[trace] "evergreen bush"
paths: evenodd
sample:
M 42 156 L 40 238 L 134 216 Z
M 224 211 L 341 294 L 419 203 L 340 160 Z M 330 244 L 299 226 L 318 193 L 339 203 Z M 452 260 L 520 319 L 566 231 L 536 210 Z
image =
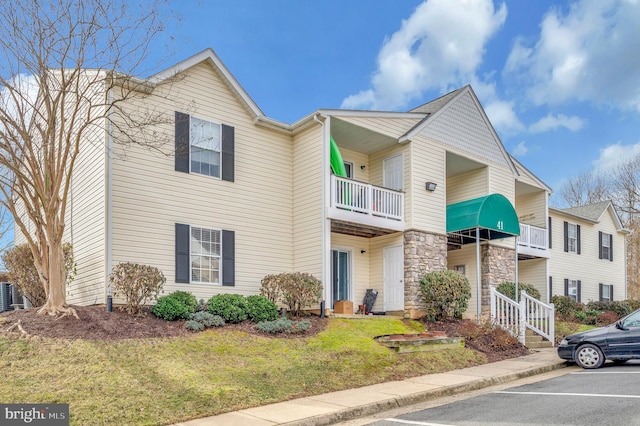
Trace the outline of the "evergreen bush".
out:
M 468 306 L 468 302 L 471 297 L 471 290 L 467 278 L 463 275 L 455 271 L 449 270 L 442 271 L 433 271 L 424 275 L 420 282 L 422 296 L 426 304 L 427 318 L 432 321 L 436 321 L 451 318 L 461 318 Z
M 516 301 L 515 292 L 515 282 L 501 282 L 496 288 L 497 291 L 509 298 Z M 527 283 L 518 283 L 518 290 L 519 296 L 521 291 L 525 290 L 528 295 L 540 301 L 541 295 L 539 290 L 532 285 Z M 518 296 L 518 301 L 520 298 Z
M 248 319 L 256 323 L 267 321 L 272 321 L 278 318 L 278 309 L 277 305 L 266 297 L 259 295 L 251 295 L 246 298 L 248 307 Z
M 236 294 L 219 294 L 210 298 L 207 302 L 207 308 L 210 313 L 222 317 L 226 323 L 240 323 L 244 321 L 248 318 L 248 305 L 244 296 Z
M 188 307 L 178 298 L 171 297 L 171 295 L 159 297 L 156 304 L 151 310 L 152 313 L 159 318 L 169 321 L 173 321 L 181 319 L 188 319 L 191 313 Z

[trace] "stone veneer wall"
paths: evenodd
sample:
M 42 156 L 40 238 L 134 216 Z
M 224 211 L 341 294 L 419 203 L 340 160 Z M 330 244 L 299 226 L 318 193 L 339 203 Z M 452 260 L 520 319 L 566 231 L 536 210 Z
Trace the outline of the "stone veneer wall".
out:
M 488 312 L 490 309 L 490 286 L 494 287 L 505 281 L 515 282 L 515 253 L 514 249 L 494 246 L 484 243 L 481 247 L 481 308 L 482 312 Z
M 426 272 L 446 269 L 447 261 L 447 238 L 443 235 L 433 234 L 417 230 L 408 230 L 404 232 L 404 278 L 405 300 L 405 316 L 414 319 L 422 317 L 426 314 L 425 307 L 420 294 L 420 280 Z

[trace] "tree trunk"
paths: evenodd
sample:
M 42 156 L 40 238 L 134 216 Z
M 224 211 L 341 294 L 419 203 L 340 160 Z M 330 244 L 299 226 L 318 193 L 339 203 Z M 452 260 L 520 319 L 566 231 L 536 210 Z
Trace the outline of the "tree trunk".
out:
M 38 310 L 38 314 L 47 314 L 53 316 L 71 316 L 78 318 L 76 311 L 66 305 L 66 275 L 63 246 L 61 241 L 53 241 L 48 248 L 49 261 L 47 274 L 43 279 L 43 285 L 48 289 L 47 294 L 47 299 L 44 305 Z

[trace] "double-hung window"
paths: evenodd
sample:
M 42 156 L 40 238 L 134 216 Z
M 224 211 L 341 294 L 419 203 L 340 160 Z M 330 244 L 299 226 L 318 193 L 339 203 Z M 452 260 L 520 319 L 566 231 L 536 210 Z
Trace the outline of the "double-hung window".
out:
M 175 259 L 176 283 L 215 284 L 225 286 L 235 286 L 235 231 L 229 230 L 208 228 L 175 223 Z
M 600 283 L 599 286 L 599 291 L 600 301 L 605 302 L 612 301 L 613 299 L 613 285 L 608 285 Z
M 175 116 L 175 170 L 184 173 L 193 173 L 216 177 L 224 181 L 233 182 L 235 177 L 235 131 L 234 127 L 198 118 L 176 111 Z
M 221 231 L 212 229 L 193 227 L 192 225 L 191 230 L 190 254 L 191 260 L 191 282 L 198 283 L 203 283 L 220 284 L 221 245 Z
M 575 224 L 564 221 L 564 252 L 571 252 L 581 254 L 581 238 L 580 225 Z
M 613 261 L 612 244 L 612 235 L 607 233 L 599 232 L 599 258 L 608 260 Z
M 221 140 L 221 125 L 193 117 L 190 118 L 190 148 L 191 172 L 220 178 Z
M 565 279 L 565 296 L 571 297 L 573 299 L 578 302 L 582 301 L 581 300 L 581 281 L 573 279 Z

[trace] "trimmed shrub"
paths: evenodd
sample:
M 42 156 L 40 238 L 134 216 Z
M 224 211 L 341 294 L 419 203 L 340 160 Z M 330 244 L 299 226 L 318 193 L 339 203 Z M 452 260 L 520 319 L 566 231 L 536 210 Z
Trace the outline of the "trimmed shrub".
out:
M 206 327 L 217 327 L 222 326 L 226 323 L 223 318 L 217 315 L 212 314 L 209 312 L 200 311 L 195 313 L 191 314 L 190 319 L 191 320 L 199 322 Z
M 501 282 L 496 288 L 497 291 L 515 301 L 515 282 Z M 528 295 L 540 301 L 541 296 L 539 290 L 530 284 L 524 283 L 518 283 L 518 291 L 519 295 L 522 290 L 526 291 Z M 520 299 L 520 297 L 517 298 Z
M 236 294 L 219 294 L 210 298 L 207 303 L 207 308 L 210 313 L 222 317 L 226 323 L 239 323 L 246 320 L 248 317 L 248 307 L 247 302 L 244 296 Z
M 256 323 L 267 321 L 272 321 L 277 319 L 278 313 L 277 305 L 266 297 L 258 295 L 251 295 L 246 298 L 248 307 L 248 319 Z
M 615 312 L 611 311 L 605 311 L 598 315 L 596 319 L 596 325 L 602 326 L 612 324 L 619 320 L 620 316 Z
M 188 308 L 190 313 L 196 312 L 198 306 L 198 302 L 195 296 L 189 292 L 183 291 L 176 291 L 166 296 L 166 297 L 170 297 L 176 299 L 182 303 Z
M 282 333 L 302 333 L 309 329 L 311 325 L 310 321 L 307 319 L 299 321 L 295 321 L 285 318 L 279 318 L 273 321 L 267 321 L 261 322 L 256 325 L 256 329 L 261 332 L 271 334 Z
M 187 320 L 184 325 L 187 329 L 195 332 L 203 330 L 205 327 L 203 324 L 197 321 L 191 320 Z
M 175 298 L 169 295 L 158 298 L 157 303 L 151 310 L 152 313 L 159 318 L 169 321 L 173 321 L 181 319 L 188 319 L 191 313 L 189 309 L 179 298 Z
M 46 294 L 42 283 L 38 275 L 31 250 L 27 244 L 21 244 L 4 251 L 2 255 L 2 260 L 8 272 L 8 281 L 17 286 L 21 294 L 28 299 L 33 307 L 38 307 L 44 305 L 46 301 Z M 70 243 L 63 243 L 63 253 L 65 261 L 65 269 L 67 273 L 67 285 L 71 283 L 75 277 L 76 273 L 76 263 L 74 260 L 72 246 Z
M 574 299 L 568 296 L 556 296 L 558 295 L 552 297 L 551 301 L 554 305 L 556 314 L 562 321 L 571 322 L 580 319 L 576 317 L 577 312 L 582 312 L 586 309 L 583 304 L 575 301 Z
M 283 273 L 264 277 L 262 281 L 261 295 L 275 303 L 281 298 L 281 302 L 287 306 L 289 311 L 292 316 L 299 316 L 303 308 L 308 307 L 319 302 L 322 296 L 322 283 L 311 274 L 295 272 L 297 273 Z
M 471 290 L 467 278 L 463 275 L 457 272 L 450 270 L 436 271 L 430 272 L 424 275 L 420 282 L 422 297 L 426 304 L 427 316 L 428 320 L 435 321 L 450 318 L 461 318 L 468 306 L 468 302 L 471 296 Z
M 264 277 L 261 281 L 261 285 L 260 294 L 265 297 L 273 303 L 277 303 L 281 295 L 281 289 L 280 291 L 281 282 L 286 274 L 280 274 L 276 275 L 268 275 Z
M 586 304 L 586 308 L 590 310 L 595 310 L 603 312 L 607 311 L 611 311 L 616 313 L 620 318 L 625 316 L 629 314 L 633 311 L 632 306 L 626 301 L 609 301 L 605 302 L 597 301 L 591 301 Z
M 112 270 L 110 276 L 110 280 L 115 297 L 123 298 L 126 303 L 125 310 L 131 314 L 138 314 L 142 306 L 150 299 L 157 299 L 157 296 L 161 291 L 167 279 L 158 268 L 148 265 L 144 265 L 127 262 L 116 265 Z

